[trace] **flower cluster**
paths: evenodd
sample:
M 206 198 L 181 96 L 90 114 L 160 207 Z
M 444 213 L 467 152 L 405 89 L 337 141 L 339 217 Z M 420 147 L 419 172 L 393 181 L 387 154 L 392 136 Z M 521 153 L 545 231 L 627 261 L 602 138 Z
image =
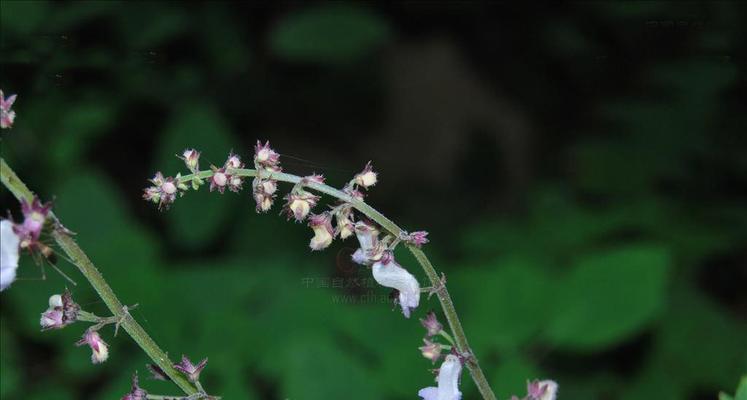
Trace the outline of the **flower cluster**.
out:
M 268 141 L 264 145 L 258 140 L 254 149 L 254 163 L 257 174 L 252 183 L 252 194 L 256 204 L 256 208 L 257 212 L 266 212 L 270 210 L 276 197 L 277 185 L 277 181 L 271 178 L 271 173 L 278 173 L 282 171 L 279 160 L 280 155 L 271 148 Z
M 57 294 L 53 295 L 49 298 L 49 308 L 41 314 L 40 323 L 42 330 L 56 329 L 60 329 L 77 321 L 80 306 L 73 301 L 71 294 L 67 289 L 62 295 Z
M 2 90 L 0 90 L 0 128 L 5 129 L 12 128 L 15 118 L 16 114 L 11 108 L 15 101 L 18 95 L 11 95 L 5 98 Z
M 36 196 L 30 203 L 25 200 L 21 200 L 21 207 L 24 218 L 22 222 L 17 224 L 7 218 L 0 221 L 0 245 L 0 291 L 4 290 L 9 287 L 16 277 L 16 272 L 20 255 L 20 250 L 25 249 L 33 253 L 49 248 L 38 240 L 51 211 L 51 203 L 42 204 Z

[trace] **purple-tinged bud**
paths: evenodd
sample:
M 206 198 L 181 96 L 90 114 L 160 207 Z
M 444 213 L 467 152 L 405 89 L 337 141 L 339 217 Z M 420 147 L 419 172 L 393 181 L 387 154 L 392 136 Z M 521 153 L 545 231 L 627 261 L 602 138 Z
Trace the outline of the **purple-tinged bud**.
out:
M 20 248 L 21 238 L 15 231 L 13 222 L 6 219 L 0 220 L 0 292 L 9 287 L 16 278 L 16 273 L 20 256 L 19 252 Z
M 377 182 L 377 173 L 373 171 L 372 166 L 370 160 L 363 170 L 355 176 L 354 180 L 356 184 L 362 187 L 367 189 L 372 186 L 374 186 Z
M 148 395 L 146 391 L 139 387 L 138 376 L 136 372 L 132 378 L 132 382 L 131 391 L 127 394 L 120 399 L 122 400 L 146 400 Z
M 527 396 L 528 400 L 555 400 L 557 395 L 558 385 L 557 383 L 551 380 L 543 380 L 541 381 L 535 380 L 527 383 Z
M 224 165 L 225 170 L 226 169 L 240 169 L 244 168 L 245 165 L 241 160 L 239 156 L 232 153 L 231 153 L 227 159 Z
M 168 208 L 175 200 L 179 189 L 177 180 L 172 177 L 165 178 L 159 170 L 150 181 L 155 185 L 145 189 L 143 199 L 159 203 L 159 209 Z
M 458 388 L 459 380 L 462 368 L 462 365 L 458 357 L 450 354 L 446 356 L 445 361 L 440 365 L 437 381 L 438 387 L 429 387 L 419 390 L 418 395 L 424 400 L 460 400 L 462 395 Z
M 21 247 L 25 248 L 30 246 L 32 242 L 38 240 L 52 206 L 51 202 L 42 204 L 38 197 L 34 197 L 30 204 L 24 199 L 21 200 L 21 206 L 24 219 L 23 223 L 15 226 L 15 230 L 22 239 L 22 242 Z
M 17 95 L 11 95 L 5 98 L 1 89 L 0 91 L 0 128 L 5 129 L 12 128 L 15 119 L 16 113 L 11 108 L 17 97 Z
M 210 188 L 209 186 L 210 193 L 217 189 L 222 195 L 224 192 L 226 187 L 229 182 L 229 178 L 226 172 L 225 168 L 220 168 L 212 167 L 213 171 L 213 175 L 209 178 L 210 180 Z
M 414 245 L 419 248 L 430 241 L 427 238 L 429 232 L 423 231 L 416 231 L 411 233 L 403 233 L 402 238 L 404 242 Z
M 334 236 L 334 231 L 331 223 L 332 217 L 329 212 L 325 212 L 317 215 L 311 215 L 309 218 L 309 227 L 311 227 L 314 233 L 309 245 L 313 251 L 325 249 L 332 243 Z
M 323 176 L 319 174 L 313 174 L 302 178 L 301 183 L 302 184 L 314 183 L 317 184 L 324 184 L 325 180 L 324 176 Z
M 49 299 L 49 308 L 41 314 L 40 323 L 42 330 L 56 329 L 60 329 L 77 321 L 78 314 L 80 310 L 80 306 L 73 301 L 71 294 L 67 289 L 62 295 L 54 294 Z
M 183 355 L 180 363 L 173 365 L 174 369 L 179 371 L 186 375 L 189 380 L 194 383 L 199 381 L 200 373 L 205 367 L 207 363 L 208 359 L 206 358 L 196 365 L 192 364 L 192 363 L 187 357 Z
M 186 149 L 183 153 L 182 158 L 184 161 L 186 166 L 191 172 L 195 174 L 199 172 L 199 164 L 200 152 L 194 149 Z
M 253 196 L 256 203 L 256 208 L 257 212 L 265 212 L 271 209 L 274 202 L 275 194 L 277 190 L 277 181 L 270 179 L 263 179 L 259 177 L 255 177 L 252 183 L 253 192 Z
M 309 213 L 316 205 L 320 197 L 306 192 L 302 192 L 298 193 L 291 193 L 285 196 L 286 203 L 284 211 L 287 215 L 289 220 L 292 216 L 297 222 L 303 221 Z
M 406 318 L 409 318 L 412 310 L 418 306 L 420 297 L 420 286 L 416 278 L 396 262 L 391 252 L 387 251 L 382 255 L 381 259 L 372 265 L 373 277 L 379 285 L 399 290 L 398 301 Z
M 76 343 L 77 346 L 88 345 L 92 351 L 92 355 L 91 359 L 93 364 L 101 363 L 107 360 L 109 355 L 108 346 L 103 340 L 100 336 L 97 331 L 87 330 L 84 335 L 83 339 L 82 339 Z
M 421 352 L 421 353 L 425 358 L 431 360 L 433 364 L 440 358 L 441 354 L 442 346 L 438 343 L 434 343 L 427 339 L 423 339 L 425 345 L 418 348 Z
M 268 140 L 263 146 L 259 140 L 255 147 L 255 153 L 254 160 L 257 168 L 262 167 L 277 167 L 279 163 L 279 154 L 270 147 Z
M 435 313 L 431 311 L 427 314 L 425 319 L 420 319 L 421 323 L 426 330 L 426 336 L 431 337 L 437 335 L 442 331 L 443 327 L 441 323 L 438 320 Z
M 229 178 L 228 187 L 230 191 L 237 193 L 241 191 L 243 185 L 243 181 L 242 177 L 234 175 L 230 175 Z

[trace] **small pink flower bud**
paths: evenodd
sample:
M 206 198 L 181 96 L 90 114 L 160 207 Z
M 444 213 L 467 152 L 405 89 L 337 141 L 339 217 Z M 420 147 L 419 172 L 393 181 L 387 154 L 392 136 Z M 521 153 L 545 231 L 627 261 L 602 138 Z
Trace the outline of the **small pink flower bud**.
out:
M 71 294 L 67 289 L 62 295 L 54 294 L 49 299 L 49 308 L 41 314 L 40 323 L 42 330 L 56 329 L 60 329 L 76 321 L 81 307 L 73 301 Z
M 440 358 L 441 354 L 442 346 L 438 343 L 434 343 L 427 339 L 423 339 L 425 345 L 418 348 L 421 352 L 424 358 L 431 360 L 433 364 Z
M 82 339 L 75 344 L 79 346 L 88 345 L 92 351 L 92 355 L 91 359 L 93 364 L 101 363 L 107 360 L 109 354 L 108 350 L 108 346 L 103 340 L 100 336 L 97 331 L 87 330 Z
M 16 233 L 22 238 L 22 242 L 21 247 L 25 248 L 38 239 L 44 226 L 44 224 L 50 212 L 52 206 L 51 202 L 42 204 L 38 197 L 35 197 L 30 204 L 25 200 L 21 200 L 22 214 L 23 212 L 24 219 L 23 223 L 15 226 Z
M 193 383 L 199 381 L 200 373 L 205 367 L 207 363 L 208 359 L 206 358 L 196 365 L 192 364 L 192 363 L 187 357 L 183 355 L 180 363 L 173 365 L 174 369 L 179 371 L 186 375 L 189 380 Z
M 261 167 L 278 167 L 279 161 L 279 154 L 272 149 L 269 145 L 269 140 L 263 146 L 259 140 L 255 147 L 255 153 L 254 160 L 256 165 L 258 169 Z
M 332 243 L 334 236 L 334 231 L 331 224 L 332 218 L 330 212 L 326 212 L 316 215 L 312 215 L 309 219 L 309 227 L 311 227 L 314 233 L 309 245 L 313 251 L 325 249 Z
M 148 393 L 143 389 L 139 387 L 138 376 L 136 372 L 132 378 L 132 382 L 131 391 L 121 398 L 121 400 L 146 400 L 148 397 Z
M 426 336 L 431 337 L 437 335 L 442 331 L 443 327 L 441 323 L 438 320 L 434 312 L 431 311 L 427 314 L 425 319 L 420 319 L 421 323 L 426 330 Z
M 262 189 L 265 194 L 272 195 L 276 192 L 277 188 L 277 184 L 275 180 L 266 180 L 262 182 Z
M 228 177 L 224 168 L 216 169 L 218 168 L 213 167 L 213 174 L 210 178 L 210 186 L 209 188 L 210 192 L 217 190 L 223 195 L 225 188 L 228 183 Z
M 150 181 L 155 185 L 144 190 L 143 199 L 151 201 L 159 203 L 159 209 L 167 208 L 175 201 L 178 190 L 178 181 L 172 177 L 164 178 L 161 172 L 159 170 Z
M 5 129 L 11 129 L 15 119 L 16 114 L 11 108 L 17 97 L 17 95 L 11 95 L 5 98 L 1 89 L 0 91 L 0 128 Z
M 316 204 L 320 197 L 306 192 L 290 193 L 285 197 L 286 201 L 285 209 L 284 210 L 290 220 L 291 216 L 298 222 L 303 221 Z
M 412 244 L 419 248 L 430 241 L 427 238 L 429 232 L 423 231 L 417 231 L 408 234 L 406 233 L 403 234 L 402 237 L 405 242 Z
M 194 149 L 186 149 L 183 153 L 182 159 L 183 159 L 187 168 L 193 173 L 199 172 L 199 164 L 200 152 Z
M 372 186 L 374 186 L 377 182 L 377 173 L 373 171 L 372 166 L 370 160 L 365 167 L 364 170 L 357 174 L 354 179 L 356 184 L 362 187 L 367 189 Z
M 240 169 L 244 168 L 244 163 L 242 163 L 239 156 L 232 153 L 231 153 L 227 159 L 224 165 L 225 170 L 226 169 Z
M 527 396 L 528 400 L 555 400 L 557 393 L 558 388 L 558 384 L 551 380 L 545 380 L 541 381 L 535 380 L 527 383 Z
M 306 184 L 311 183 L 320 184 L 324 184 L 325 180 L 325 178 L 321 175 L 317 174 L 313 174 L 302 178 L 301 184 Z

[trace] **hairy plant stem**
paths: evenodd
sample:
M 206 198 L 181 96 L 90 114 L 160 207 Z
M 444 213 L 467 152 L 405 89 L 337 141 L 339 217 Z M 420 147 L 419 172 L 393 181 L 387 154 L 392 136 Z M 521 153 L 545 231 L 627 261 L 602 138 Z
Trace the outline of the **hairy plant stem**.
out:
M 142 327 L 130 314 L 125 312 L 123 305 L 117 297 L 102 275 L 66 230 L 59 226 L 53 229 L 52 236 L 56 242 L 69 258 L 73 262 L 95 290 L 108 308 L 114 318 L 121 322 L 120 326 L 124 329 L 152 360 L 182 390 L 188 395 L 198 394 L 198 389 L 179 372 L 173 368 L 173 364 L 166 354 L 153 340 Z M 33 198 L 33 194 L 8 165 L 4 159 L 0 158 L 0 175 L 2 183 L 18 200 L 25 200 L 30 203 Z M 56 224 L 60 223 L 53 214 L 49 216 Z

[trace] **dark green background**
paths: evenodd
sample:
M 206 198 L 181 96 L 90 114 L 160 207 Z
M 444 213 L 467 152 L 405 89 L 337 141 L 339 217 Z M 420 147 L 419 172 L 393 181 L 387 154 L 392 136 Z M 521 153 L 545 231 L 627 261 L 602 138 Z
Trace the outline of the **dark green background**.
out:
M 430 365 L 417 351 L 423 332 L 416 319 L 438 304 L 425 298 L 411 321 L 379 299 L 389 291 L 368 284 L 369 272 L 346 262 L 355 242 L 336 243 L 325 252 L 312 253 L 306 248 L 311 231 L 274 214 L 256 215 L 249 194 L 190 193 L 164 214 L 140 200 L 141 190 L 157 169 L 173 175 L 184 168 L 174 155 L 189 146 L 203 150 L 202 165 L 221 164 L 231 148 L 248 160 L 255 139 L 270 139 L 289 173 L 324 173 L 332 185 L 341 186 L 370 159 L 382 179 L 367 199 L 404 228 L 430 230 L 432 241 L 425 249 L 444 273 L 471 343 L 500 399 L 524 392 L 525 379 L 547 376 L 560 382 L 560 399 L 712 399 L 720 389 L 732 391 L 747 366 L 747 147 L 745 6 L 737 2 L 660 2 L 533 4 L 441 3 L 379 6 L 356 3 L 208 3 L 26 2 L 7 0 L 0 3 L 0 88 L 18 94 L 16 126 L 2 133 L 2 155 L 32 188 L 55 203 L 55 210 L 126 304 L 140 304 L 134 315 L 172 357 L 210 358 L 202 380 L 208 390 L 227 399 L 414 399 L 418 389 L 431 384 Z M 144 379 L 146 358 L 127 336 L 102 331 L 111 348 L 110 360 L 101 366 L 90 365 L 89 350 L 73 347 L 85 325 L 40 334 L 38 320 L 50 294 L 62 292 L 67 282 L 48 268 L 46 281 L 38 281 L 40 270 L 25 256 L 15 285 L 0 297 L 0 396 L 4 399 L 114 399 L 124 394 L 135 369 Z M 59 265 L 78 282 L 73 295 L 89 311 L 104 314 L 106 309 L 71 264 Z M 178 393 L 172 385 L 142 379 L 151 393 Z M 19 218 L 18 206 L 4 189 L 1 206 Z M 473 382 L 464 374 L 461 385 L 467 399 L 478 398 Z M 414 261 L 404 252 L 399 261 L 426 282 Z M 332 287 L 358 278 L 362 288 Z

